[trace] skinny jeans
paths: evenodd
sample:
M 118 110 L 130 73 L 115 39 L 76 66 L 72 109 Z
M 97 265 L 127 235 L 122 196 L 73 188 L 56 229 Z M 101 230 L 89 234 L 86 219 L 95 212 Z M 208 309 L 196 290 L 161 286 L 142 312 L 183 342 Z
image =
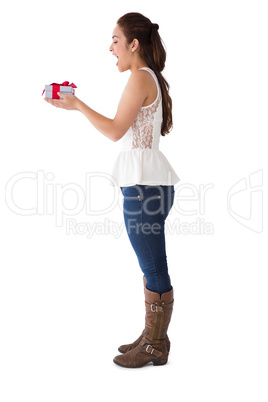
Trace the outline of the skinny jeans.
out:
M 171 282 L 168 270 L 165 239 L 165 221 L 173 205 L 175 192 L 174 185 L 141 185 L 137 184 L 133 186 L 120 187 L 123 195 L 123 211 L 126 230 L 130 241 L 138 260 L 141 269 L 146 279 L 146 285 L 147 289 L 160 295 L 171 290 Z

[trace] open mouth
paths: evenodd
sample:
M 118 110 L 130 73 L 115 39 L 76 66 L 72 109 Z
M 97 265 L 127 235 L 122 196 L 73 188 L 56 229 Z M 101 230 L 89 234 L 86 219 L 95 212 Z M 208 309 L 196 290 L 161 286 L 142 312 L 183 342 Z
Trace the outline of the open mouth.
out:
M 118 66 L 118 63 L 119 59 L 117 55 L 113 53 L 113 54 L 117 59 L 116 66 Z

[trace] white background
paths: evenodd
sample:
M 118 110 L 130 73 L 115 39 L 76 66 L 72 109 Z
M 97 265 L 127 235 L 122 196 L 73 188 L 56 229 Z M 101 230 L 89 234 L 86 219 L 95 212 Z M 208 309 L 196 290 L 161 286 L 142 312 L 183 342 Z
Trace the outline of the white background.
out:
M 1 7 L 1 206 L 0 349 L 1 402 L 37 402 L 102 401 L 114 398 L 118 401 L 157 400 L 204 401 L 267 401 L 267 338 L 267 210 L 267 145 L 267 14 L 264 1 L 100 1 L 38 1 L 10 1 Z M 125 231 L 116 239 L 109 230 L 103 233 L 94 232 L 90 239 L 83 233 L 67 233 L 67 217 L 78 223 L 103 224 L 106 218 L 118 225 L 123 225 L 122 198 L 101 175 L 109 175 L 122 144 L 112 142 L 93 128 L 80 112 L 56 109 L 44 102 L 41 94 L 45 84 L 67 80 L 77 85 L 76 95 L 91 107 L 112 118 L 130 73 L 120 74 L 115 66 L 116 60 L 109 52 L 112 31 L 118 18 L 129 11 L 141 12 L 160 25 L 160 32 L 167 49 L 167 62 L 164 74 L 170 84 L 174 107 L 174 130 L 167 136 L 161 138 L 160 147 L 181 179 L 176 186 L 177 198 L 168 219 L 169 224 L 179 223 L 175 232 L 167 231 L 166 238 L 169 269 L 175 295 L 174 313 L 169 332 L 172 346 L 168 365 L 131 370 L 118 367 L 112 361 L 120 344 L 134 341 L 144 326 L 144 304 L 141 272 Z M 88 173 L 96 176 L 88 193 L 93 210 L 105 208 L 117 196 L 117 204 L 109 213 L 92 216 L 84 210 L 72 216 L 63 216 L 63 226 L 56 225 L 63 200 L 65 209 L 76 206 L 75 191 L 62 192 L 73 185 L 85 191 L 85 178 Z M 39 188 L 46 190 L 37 197 L 37 180 L 22 179 L 13 186 L 12 200 L 22 211 L 44 203 L 44 209 L 39 205 L 39 213 L 29 216 L 13 211 L 10 199 L 10 183 L 14 175 L 45 177 Z M 204 197 L 204 211 L 200 210 L 202 186 L 210 186 Z M 183 186 L 188 188 L 189 201 L 181 199 Z M 205 233 L 200 222 L 212 228 L 212 234 Z

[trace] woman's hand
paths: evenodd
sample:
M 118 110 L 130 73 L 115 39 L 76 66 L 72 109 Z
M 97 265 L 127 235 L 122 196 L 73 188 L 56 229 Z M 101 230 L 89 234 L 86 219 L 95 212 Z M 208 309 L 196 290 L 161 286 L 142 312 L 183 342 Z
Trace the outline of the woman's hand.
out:
M 66 95 L 59 92 L 57 93 L 62 99 L 53 99 L 43 98 L 49 103 L 54 106 L 68 110 L 76 110 L 81 112 L 91 123 L 97 130 L 113 141 L 118 141 L 123 137 L 133 123 L 138 113 L 148 96 L 148 72 L 141 70 L 137 70 L 131 74 L 122 96 L 114 119 L 108 118 L 96 112 L 75 96 L 71 94 Z M 150 84 L 152 79 L 150 76 Z
M 62 99 L 54 99 L 44 98 L 45 101 L 56 107 L 62 108 L 68 110 L 78 110 L 78 104 L 79 100 L 75 95 L 69 94 L 63 94 L 59 92 L 57 93 Z

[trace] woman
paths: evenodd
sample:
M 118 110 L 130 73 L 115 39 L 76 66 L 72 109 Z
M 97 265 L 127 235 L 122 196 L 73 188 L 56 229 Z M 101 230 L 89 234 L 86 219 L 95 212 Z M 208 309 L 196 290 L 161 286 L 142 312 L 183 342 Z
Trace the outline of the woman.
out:
M 173 204 L 174 198 L 174 184 L 180 180 L 164 155 L 159 149 L 160 135 L 165 136 L 172 129 L 172 103 L 169 93 L 169 86 L 161 73 L 165 65 L 166 53 L 158 32 L 159 26 L 139 13 L 128 13 L 118 20 L 113 32 L 110 50 L 117 58 L 117 65 L 120 72 L 130 70 L 131 74 L 121 99 L 114 119 L 107 118 L 93 110 L 75 96 L 58 93 L 62 99 L 58 100 L 46 99 L 52 105 L 70 110 L 78 110 L 84 114 L 96 129 L 113 141 L 122 140 L 122 149 L 115 162 L 112 173 L 123 194 L 124 200 L 123 207 L 125 224 L 129 239 L 137 256 L 139 264 L 143 272 L 146 314 L 145 319 L 145 327 L 139 338 L 131 344 L 120 346 L 119 350 L 122 354 L 114 358 L 115 363 L 124 367 L 141 367 L 149 362 L 159 366 L 167 363 L 170 347 L 170 343 L 167 332 L 173 309 L 173 290 L 168 272 L 165 244 L 165 234 L 164 230 L 165 220 Z

